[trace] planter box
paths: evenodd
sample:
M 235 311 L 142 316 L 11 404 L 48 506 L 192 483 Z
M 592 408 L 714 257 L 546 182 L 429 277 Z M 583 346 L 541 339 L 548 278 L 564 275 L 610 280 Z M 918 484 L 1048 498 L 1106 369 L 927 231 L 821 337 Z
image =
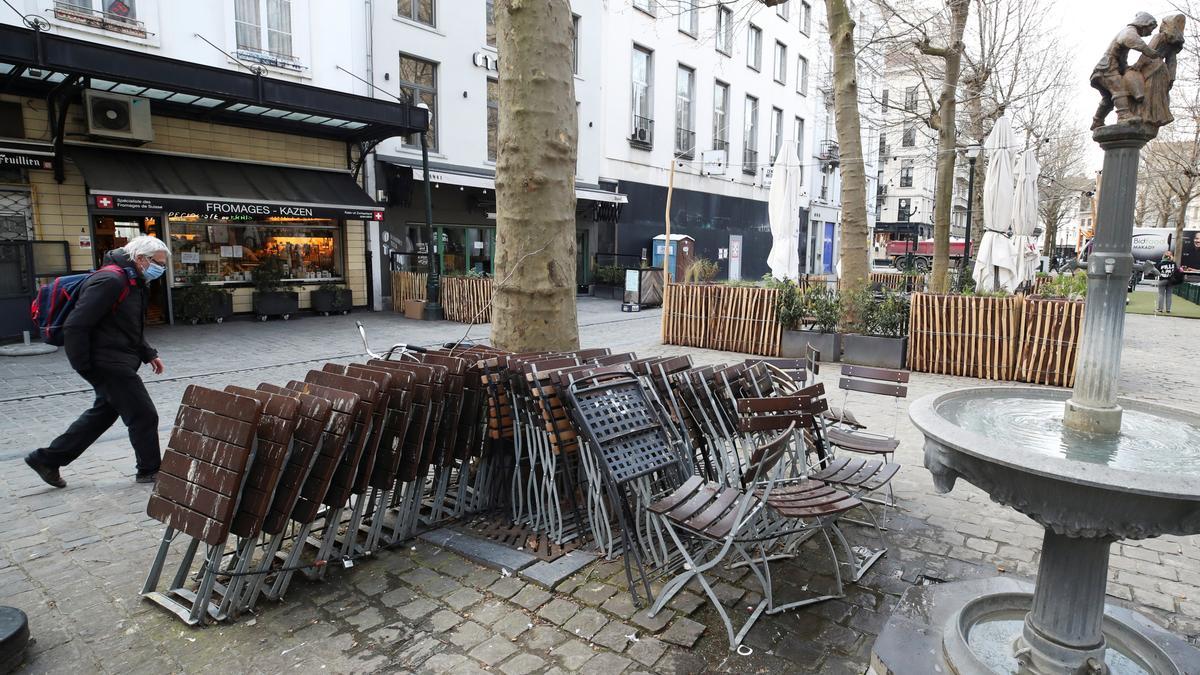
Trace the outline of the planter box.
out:
M 851 364 L 896 369 L 905 368 L 907 347 L 907 338 L 892 338 L 847 334 L 842 337 L 842 361 Z
M 310 292 L 310 308 L 314 311 L 327 316 L 332 313 L 349 314 L 353 301 L 353 294 L 351 289 L 317 289 Z
M 226 319 L 233 315 L 233 298 L 232 294 L 224 292 L 214 296 L 213 301 L 213 317 L 217 323 L 221 323 Z
M 425 300 L 406 300 L 404 303 L 404 316 L 409 319 L 420 320 L 424 320 L 424 310 L 426 302 Z
M 784 358 L 805 358 L 807 346 L 811 344 L 820 354 L 820 362 L 835 362 L 839 360 L 842 348 L 842 335 L 838 333 L 825 333 L 814 331 L 786 331 L 782 331 L 780 356 Z
M 292 315 L 297 313 L 299 309 L 299 298 L 297 292 L 289 291 L 274 291 L 270 292 L 254 292 L 252 298 L 253 311 L 260 321 L 266 321 L 269 316 L 279 316 L 286 320 L 290 319 Z
M 593 296 L 597 298 L 622 300 L 624 296 L 624 287 L 620 286 L 598 285 L 593 285 Z

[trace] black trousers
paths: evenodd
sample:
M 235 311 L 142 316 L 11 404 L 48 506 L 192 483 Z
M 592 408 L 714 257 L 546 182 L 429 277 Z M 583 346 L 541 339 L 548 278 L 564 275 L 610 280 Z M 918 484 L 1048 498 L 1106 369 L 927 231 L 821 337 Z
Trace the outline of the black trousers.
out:
M 36 458 L 44 464 L 55 467 L 66 466 L 75 460 L 120 418 L 128 428 L 130 440 L 136 455 L 138 473 L 150 473 L 158 470 L 161 458 L 158 430 L 158 413 L 141 378 L 134 371 L 91 371 L 83 376 L 96 390 L 96 401 L 68 429 L 48 446 L 35 451 Z

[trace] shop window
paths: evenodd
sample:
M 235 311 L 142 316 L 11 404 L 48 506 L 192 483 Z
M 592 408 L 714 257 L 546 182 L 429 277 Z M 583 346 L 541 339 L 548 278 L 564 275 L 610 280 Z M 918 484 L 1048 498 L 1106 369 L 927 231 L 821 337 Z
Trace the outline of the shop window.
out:
M 398 15 L 404 18 L 433 27 L 435 25 L 434 0 L 398 0 Z
M 437 118 L 437 89 L 436 84 L 437 64 L 432 62 L 405 55 L 400 55 L 399 84 L 400 98 L 412 105 L 424 104 L 430 109 L 429 126 L 427 133 L 429 150 L 436 150 L 438 145 L 436 124 Z M 420 138 L 417 133 L 406 137 L 405 146 L 420 147 Z
M 191 214 L 171 214 L 169 225 L 176 284 L 185 284 L 194 279 L 212 283 L 252 283 L 255 269 L 266 257 L 274 255 L 282 259 L 288 279 L 296 282 L 341 279 L 343 275 L 342 231 L 337 220 L 315 218 L 307 219 L 267 218 L 262 220 L 248 221 Z
M 299 63 L 293 52 L 291 0 L 235 0 L 235 27 L 238 57 L 272 66 L 294 69 L 299 68 Z
M 498 81 L 493 79 L 487 79 L 487 161 L 495 161 L 497 156 L 498 138 Z

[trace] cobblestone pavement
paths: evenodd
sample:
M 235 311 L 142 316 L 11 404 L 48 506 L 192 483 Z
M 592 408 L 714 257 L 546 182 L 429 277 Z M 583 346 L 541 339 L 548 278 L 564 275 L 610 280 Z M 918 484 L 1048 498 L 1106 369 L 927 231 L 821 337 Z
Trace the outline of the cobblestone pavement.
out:
M 908 423 L 904 408 L 849 402 L 869 425 L 896 429 L 902 441 L 897 460 L 906 466 L 895 481 L 899 508 L 888 517 L 890 552 L 844 598 L 761 619 L 746 640 L 754 654 L 731 656 L 714 609 L 687 590 L 653 620 L 631 606 L 620 561 L 593 563 L 552 592 L 476 564 L 420 540 L 349 568 L 332 570 L 326 583 L 295 582 L 286 601 L 232 624 L 192 630 L 137 596 L 162 528 L 143 514 L 149 489 L 132 483 L 132 455 L 119 430 L 64 471 L 68 490 L 48 490 L 20 462 L 20 453 L 47 440 L 91 400 L 84 392 L 32 398 L 34 394 L 79 389 L 61 354 L 0 363 L 6 401 L 0 403 L 0 602 L 29 612 L 35 642 L 25 665 L 27 672 L 197 672 L 203 670 L 325 672 L 371 671 L 547 673 L 694 672 L 700 671 L 862 673 L 875 636 L 902 592 L 912 585 L 1000 574 L 1034 576 L 1041 528 L 962 481 L 949 495 L 936 495 L 923 467 L 921 435 Z M 260 325 L 250 323 L 157 329 L 152 336 L 172 370 L 148 385 L 168 422 L 186 384 L 249 384 L 298 377 L 320 360 L 348 360 L 361 352 L 352 322 L 364 319 L 378 344 L 394 338 L 427 345 L 462 336 L 462 325 L 414 323 L 383 313 Z M 1114 545 L 1109 590 L 1114 600 L 1134 607 L 1200 644 L 1200 538 L 1166 538 Z M 1181 319 L 1131 316 L 1128 321 L 1122 392 L 1139 398 L 1188 406 L 1188 383 L 1200 381 L 1200 325 Z M 585 346 L 608 345 L 645 355 L 688 352 L 700 363 L 739 360 L 740 355 L 659 345 L 658 311 L 622 315 L 614 302 L 580 301 L 581 339 Z M 777 565 L 777 593 L 785 600 L 825 586 L 826 557 L 807 545 L 796 559 Z M 721 571 L 716 589 L 738 621 L 757 600 L 757 582 L 743 571 Z M 983 382 L 914 373 L 911 397 Z M 847 527 L 853 543 L 870 544 L 864 530 Z M 487 327 L 476 327 L 471 334 L 485 338 Z M 831 383 L 834 368 L 821 375 Z

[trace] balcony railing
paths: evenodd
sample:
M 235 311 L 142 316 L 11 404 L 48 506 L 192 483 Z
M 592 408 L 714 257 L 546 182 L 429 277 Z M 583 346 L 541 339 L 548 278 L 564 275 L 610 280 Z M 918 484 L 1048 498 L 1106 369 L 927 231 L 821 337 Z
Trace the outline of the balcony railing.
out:
M 677 128 L 675 132 L 675 156 L 679 158 L 690 159 L 694 158 L 696 136 L 694 131 L 682 128 Z
M 132 18 L 81 6 L 68 2 L 57 0 L 54 5 L 54 15 L 56 19 L 141 38 L 147 37 L 148 33 L 143 22 Z
M 840 159 L 840 149 L 837 141 L 829 140 L 821 142 L 819 153 L 819 160 L 826 161 L 838 162 Z
M 713 150 L 719 150 L 728 151 L 729 145 L 728 141 L 722 138 L 713 138 Z
M 290 54 L 283 53 L 249 47 L 239 46 L 236 51 L 236 55 L 239 59 L 253 62 L 277 68 L 300 71 L 306 68 L 298 58 Z
M 653 144 L 653 134 L 654 120 L 649 118 L 636 115 L 632 116 L 632 129 L 629 141 L 631 145 L 645 149 L 650 149 Z
M 742 169 L 743 173 L 750 175 L 756 175 L 758 168 L 758 151 L 749 148 L 745 148 L 743 154 L 743 164 Z

